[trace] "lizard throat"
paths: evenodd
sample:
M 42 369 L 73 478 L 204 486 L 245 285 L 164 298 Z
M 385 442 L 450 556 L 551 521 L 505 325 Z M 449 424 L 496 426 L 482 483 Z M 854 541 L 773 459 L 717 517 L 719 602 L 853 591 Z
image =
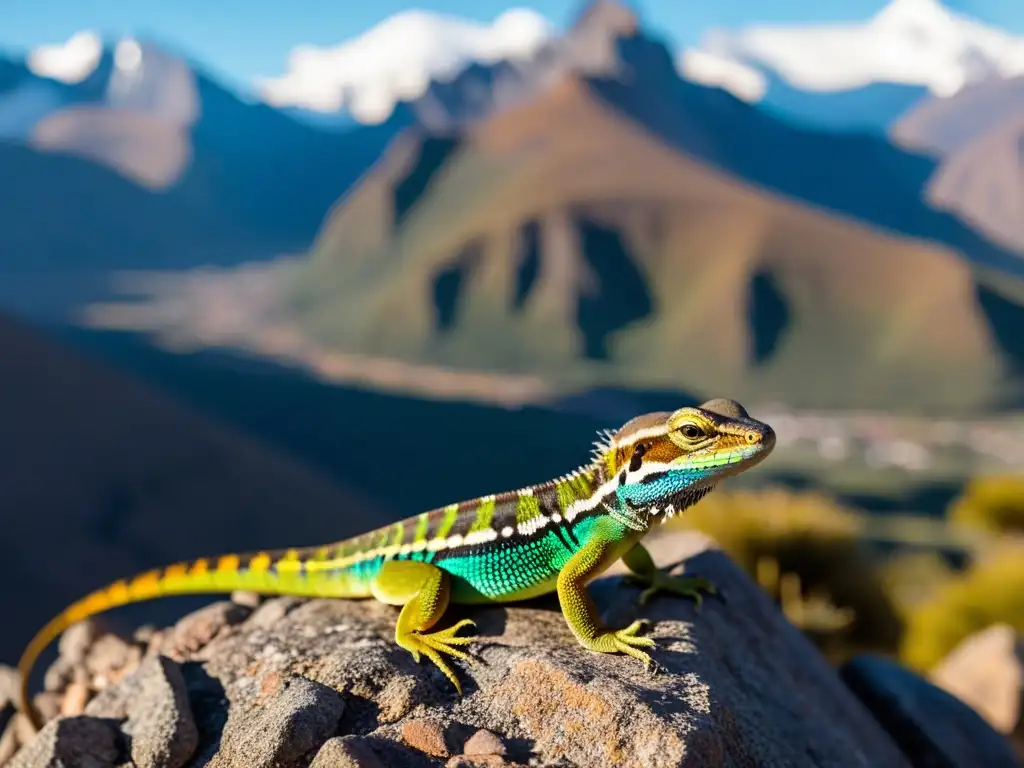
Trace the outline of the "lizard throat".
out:
M 715 488 L 714 484 L 691 489 L 673 496 L 662 504 L 653 504 L 632 512 L 642 515 L 644 527 L 649 528 L 656 523 L 663 524 L 694 505 Z

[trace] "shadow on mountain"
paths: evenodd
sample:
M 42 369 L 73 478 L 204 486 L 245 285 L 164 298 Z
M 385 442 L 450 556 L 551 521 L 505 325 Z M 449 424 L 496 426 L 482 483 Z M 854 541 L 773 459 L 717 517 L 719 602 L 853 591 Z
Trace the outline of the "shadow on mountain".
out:
M 107 167 L 80 158 L 40 152 L 18 145 L 0 142 L 0 237 L 3 272 L 39 272 L 54 269 L 92 268 L 111 269 L 175 269 L 211 264 L 227 267 L 260 255 L 262 245 L 240 227 L 199 208 L 189 207 L 177 196 L 146 191 Z M 266 247 L 261 252 L 269 258 L 275 250 Z
M 369 497 L 308 468 L 288 455 L 223 425 L 224 418 L 208 418 L 143 385 L 34 330 L 0 317 L 0 484 L 0 582 L 18 587 L 5 591 L 4 623 L 0 638 L 0 661 L 13 661 L 34 631 L 72 601 L 112 580 L 183 559 L 283 545 L 304 546 L 339 539 L 388 522 L 397 515 Z M 168 621 L 182 608 L 180 604 L 120 609 L 112 618 L 144 615 L 146 621 Z M 265 405 L 283 417 L 279 404 Z
M 584 356 L 589 359 L 602 360 L 610 359 L 607 344 L 609 335 L 631 323 L 649 316 L 653 307 L 652 297 L 636 264 L 636 258 L 630 253 L 619 232 L 580 216 L 576 221 L 580 239 L 580 249 L 594 277 L 594 284 L 582 288 L 577 307 L 577 320 L 584 339 Z
M 448 137 L 429 136 L 417 143 L 417 156 L 412 160 L 410 173 L 396 184 L 393 191 L 394 226 L 399 226 L 408 213 L 427 191 L 430 183 L 451 157 L 461 144 L 460 139 Z
M 458 320 L 458 307 L 460 298 L 471 273 L 479 264 L 483 254 L 483 243 L 475 241 L 463 248 L 452 263 L 438 272 L 433 279 L 433 291 L 435 315 L 435 330 L 442 332 L 452 329 Z
M 751 276 L 748 297 L 748 321 L 751 338 L 751 356 L 753 364 L 758 365 L 768 361 L 776 350 L 791 321 L 790 311 L 786 298 L 772 273 L 767 271 L 759 271 Z
M 988 322 L 991 332 L 1009 360 L 1016 373 L 1024 373 L 1024 306 L 1009 299 L 980 283 L 976 291 L 977 300 Z
M 322 131 L 300 122 L 265 104 L 244 102 L 198 70 L 197 84 L 203 112 L 192 132 L 194 155 L 192 165 L 175 192 L 220 210 L 242 222 L 251 231 L 281 244 L 280 251 L 304 250 L 311 243 L 331 207 L 383 153 L 385 147 L 398 132 L 412 123 L 408 109 L 400 108 L 379 125 L 361 126 L 342 132 Z
M 503 488 L 514 488 L 565 472 L 567 467 L 586 460 L 597 429 L 615 425 L 606 413 L 560 413 L 544 407 L 511 408 L 463 402 L 412 398 L 323 383 L 301 371 L 242 356 L 212 351 L 185 355 L 169 353 L 153 347 L 143 336 L 62 327 L 51 329 L 51 334 L 109 365 L 137 377 L 156 390 L 169 393 L 209 417 L 259 439 L 327 475 L 352 481 L 349 486 L 391 508 L 411 513 Z M 417 451 L 416 461 L 402 461 L 401 478 L 396 478 L 393 464 L 381 460 L 400 435 L 410 436 L 406 450 Z M 466 450 L 484 435 L 501 435 L 500 441 L 486 451 Z M 679 404 L 681 394 L 664 398 Z
M 517 265 L 512 309 L 520 312 L 525 306 L 526 300 L 540 273 L 540 260 L 541 256 L 540 239 L 540 224 L 535 220 L 531 220 L 524 223 L 519 229 L 520 259 Z

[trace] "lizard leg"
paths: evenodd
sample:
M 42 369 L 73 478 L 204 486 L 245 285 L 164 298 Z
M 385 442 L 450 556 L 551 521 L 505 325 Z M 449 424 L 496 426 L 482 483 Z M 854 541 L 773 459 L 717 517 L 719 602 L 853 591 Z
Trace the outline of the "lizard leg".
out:
M 699 610 L 705 592 L 711 594 L 717 593 L 717 588 L 712 582 L 700 577 L 672 576 L 657 568 L 647 549 L 638 543 L 623 556 L 622 561 L 632 573 L 626 578 L 645 587 L 639 598 L 640 605 L 644 605 L 659 592 L 666 592 L 680 596 L 693 598 Z
M 639 619 L 623 629 L 609 629 L 602 625 L 596 608 L 585 588 L 587 580 L 605 568 L 611 558 L 611 543 L 594 538 L 573 555 L 560 572 L 557 581 L 557 591 L 563 615 L 580 644 L 589 650 L 604 653 L 621 652 L 636 658 L 648 666 L 652 663 L 650 656 L 642 648 L 655 646 L 654 640 L 637 635 L 648 623 Z
M 372 582 L 371 589 L 375 599 L 388 604 L 402 607 L 396 624 L 395 637 L 397 644 L 410 652 L 417 663 L 423 654 L 438 667 L 453 684 L 461 695 L 462 690 L 458 679 L 443 657 L 448 656 L 469 660 L 469 655 L 455 647 L 469 644 L 472 638 L 455 636 L 462 627 L 475 625 L 471 620 L 465 619 L 446 629 L 430 633 L 426 632 L 440 620 L 449 603 L 450 586 L 448 574 L 432 564 L 415 561 L 393 560 L 385 563 Z

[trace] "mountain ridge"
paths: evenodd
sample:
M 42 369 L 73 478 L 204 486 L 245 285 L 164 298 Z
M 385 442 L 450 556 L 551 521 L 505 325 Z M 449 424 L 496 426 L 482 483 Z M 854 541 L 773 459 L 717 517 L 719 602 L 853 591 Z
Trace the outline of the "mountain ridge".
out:
M 609 79 L 565 77 L 528 104 L 512 107 L 472 125 L 428 159 L 429 137 L 417 149 L 393 153 L 336 209 L 318 237 L 306 275 L 297 283 L 292 306 L 302 327 L 327 346 L 462 367 L 542 372 L 567 387 L 623 385 L 780 396 L 798 405 L 879 404 L 893 396 L 904 407 L 913 403 L 911 392 L 925 380 L 933 382 L 920 407 L 990 407 L 1005 396 L 1006 361 L 974 293 L 983 289 L 968 260 L 939 245 L 871 231 L 869 222 L 844 222 L 829 214 L 708 165 L 719 132 L 684 134 L 687 152 L 633 110 L 622 85 Z M 765 353 L 755 353 L 745 306 L 755 294 L 775 307 L 768 314 L 811 313 L 798 332 L 784 320 Z M 662 294 L 668 285 L 683 293 L 692 280 L 729 289 L 727 305 L 708 315 L 697 292 L 679 309 Z M 871 253 L 876 297 L 849 293 L 851 321 L 836 317 L 845 279 L 861 282 L 858 252 Z M 702 363 L 686 375 L 656 350 L 687 347 Z M 436 170 L 419 182 L 420 198 L 397 207 L 398 191 L 420 176 L 424 161 Z M 704 256 L 671 257 L 687 240 L 732 265 L 719 270 Z M 822 306 L 807 293 L 808 279 L 833 285 L 838 292 Z M 535 294 L 522 299 L 515 270 L 531 261 Z M 842 240 L 847 263 L 834 254 L 825 273 L 818 266 L 832 237 Z M 720 92 L 713 95 L 725 116 L 739 101 Z M 908 380 L 879 383 L 887 364 Z M 917 307 L 898 310 L 902 290 L 914 294 Z M 629 38 L 618 42 L 627 63 L 636 63 Z M 592 327 L 611 311 L 620 313 L 612 327 Z M 935 303 L 944 300 L 958 309 L 933 317 Z M 673 228 L 672 219 L 687 220 L 700 235 Z M 634 298 L 621 302 L 613 295 L 630 284 Z M 855 388 L 864 385 L 861 394 L 836 395 L 836 387 Z M 825 347 L 828 363 L 808 369 Z M 958 357 L 967 373 L 948 373 Z M 1020 265 L 1005 254 L 999 265 Z M 619 158 L 601 157 L 601 147 Z

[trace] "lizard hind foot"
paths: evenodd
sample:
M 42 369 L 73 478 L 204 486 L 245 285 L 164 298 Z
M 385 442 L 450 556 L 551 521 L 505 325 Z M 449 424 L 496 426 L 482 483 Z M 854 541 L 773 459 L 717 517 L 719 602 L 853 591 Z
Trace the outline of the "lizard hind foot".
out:
M 623 629 L 608 631 L 598 636 L 591 646 L 591 650 L 607 653 L 621 652 L 641 661 L 648 670 L 654 662 L 650 656 L 643 648 L 651 648 L 656 646 L 656 642 L 652 638 L 639 636 L 638 633 L 649 627 L 649 622 L 642 620 L 638 620 Z
M 679 597 L 692 599 L 698 612 L 702 606 L 704 595 L 719 595 L 719 591 L 715 584 L 704 578 L 692 576 L 671 576 L 657 570 L 652 581 L 631 580 L 635 583 L 646 587 L 641 593 L 638 599 L 639 605 L 646 605 L 660 593 L 667 593 Z
M 445 655 L 471 662 L 471 657 L 457 647 L 470 644 L 474 638 L 456 635 L 459 630 L 467 626 L 476 626 L 472 620 L 464 619 L 449 628 L 429 633 L 414 631 L 403 634 L 398 639 L 399 644 L 411 653 L 415 661 L 419 663 L 423 654 L 452 682 L 459 695 L 463 694 L 460 682 L 452 669 L 446 661 Z

